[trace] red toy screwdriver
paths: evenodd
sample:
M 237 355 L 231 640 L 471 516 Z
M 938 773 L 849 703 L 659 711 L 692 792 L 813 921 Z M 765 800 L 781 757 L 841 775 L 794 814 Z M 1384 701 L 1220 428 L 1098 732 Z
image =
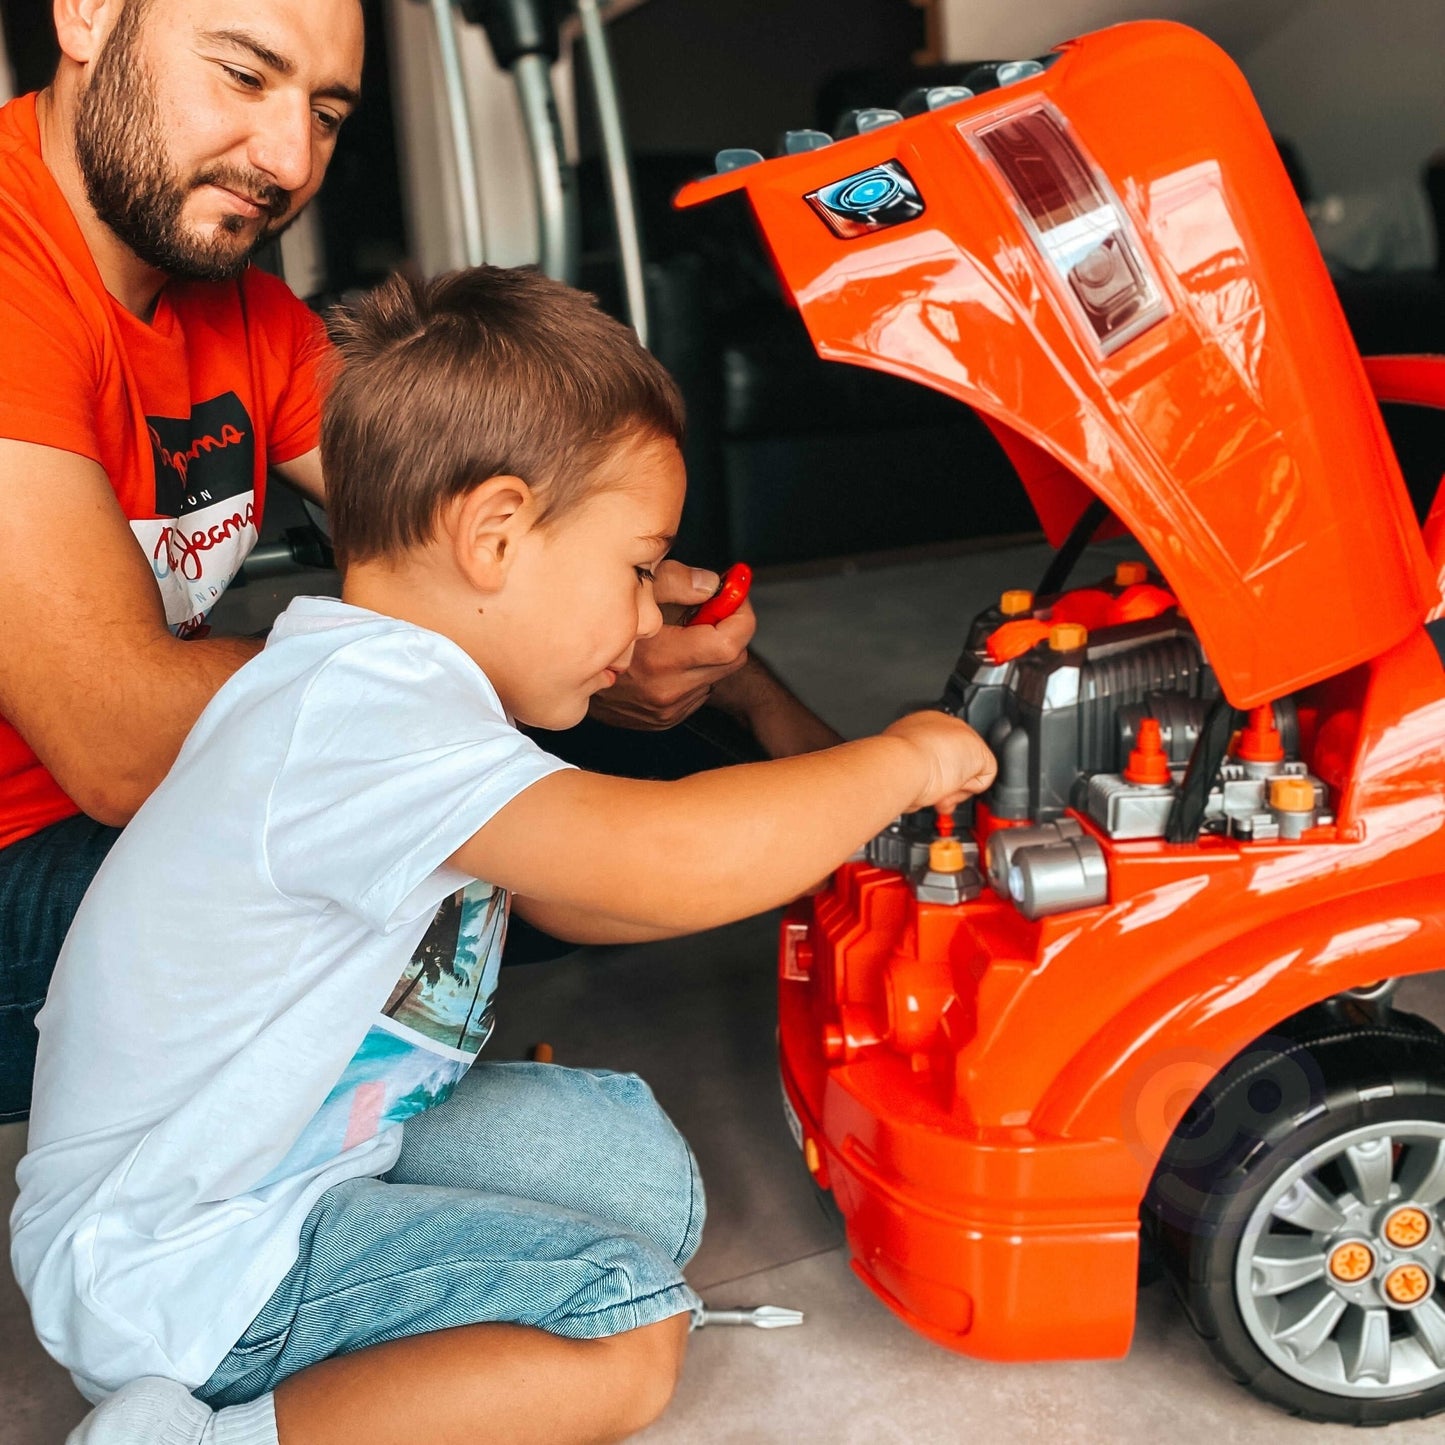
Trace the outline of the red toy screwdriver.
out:
M 711 597 L 684 615 L 683 626 L 719 623 L 736 612 L 748 595 L 752 578 L 752 569 L 744 562 L 736 562 L 724 572 L 717 589 Z

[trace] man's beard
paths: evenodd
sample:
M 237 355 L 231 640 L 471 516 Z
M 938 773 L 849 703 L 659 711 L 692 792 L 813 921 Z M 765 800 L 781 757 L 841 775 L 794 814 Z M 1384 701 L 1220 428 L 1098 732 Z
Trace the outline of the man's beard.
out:
M 171 167 L 154 96 L 153 79 L 137 56 L 137 41 L 145 0 L 128 0 L 95 63 L 90 82 L 78 100 L 75 130 L 75 151 L 89 201 L 95 213 L 142 262 L 169 275 L 188 280 L 217 281 L 232 279 L 244 270 L 258 250 L 285 230 L 291 196 L 259 173 L 221 164 L 210 165 L 185 182 Z M 209 239 L 186 230 L 180 216 L 190 193 L 202 185 L 221 185 L 257 202 L 268 220 L 248 243 L 244 237 L 253 220 L 235 213 L 224 216 Z

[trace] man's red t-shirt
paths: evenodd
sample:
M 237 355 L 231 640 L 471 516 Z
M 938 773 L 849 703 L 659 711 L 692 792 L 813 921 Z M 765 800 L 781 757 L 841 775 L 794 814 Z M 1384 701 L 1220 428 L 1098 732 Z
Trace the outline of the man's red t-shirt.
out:
M 100 463 L 155 575 L 170 629 L 181 638 L 196 632 L 255 542 L 260 524 L 267 467 L 297 458 L 317 446 L 326 346 L 321 324 L 278 279 L 252 268 L 232 283 L 167 283 L 149 324 L 136 318 L 107 293 L 69 207 L 42 160 L 34 94 L 0 107 L 0 437 L 59 448 Z M 15 730 L 0 716 L 0 848 L 78 811 Z M 85 568 L 84 535 L 59 538 L 50 556 L 33 558 L 34 567 Z

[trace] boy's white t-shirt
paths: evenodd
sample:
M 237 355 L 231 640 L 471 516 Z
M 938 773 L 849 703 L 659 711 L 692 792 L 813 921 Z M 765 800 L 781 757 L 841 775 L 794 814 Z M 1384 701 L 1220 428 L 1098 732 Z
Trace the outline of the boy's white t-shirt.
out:
M 194 1388 L 207 1380 L 295 1262 L 300 1228 L 319 1195 L 344 1179 L 384 1173 L 397 1157 L 403 1119 L 446 1098 L 488 1036 L 507 909 L 506 894 L 445 865 L 453 852 L 524 788 L 564 766 L 514 729 L 484 673 L 445 637 L 330 599 L 300 598 L 280 617 L 264 651 L 227 682 L 196 723 L 169 775 L 121 835 L 85 897 L 66 939 L 43 1012 L 29 1143 L 11 1222 L 13 1264 L 43 1343 L 93 1399 L 140 1375 L 166 1375 Z

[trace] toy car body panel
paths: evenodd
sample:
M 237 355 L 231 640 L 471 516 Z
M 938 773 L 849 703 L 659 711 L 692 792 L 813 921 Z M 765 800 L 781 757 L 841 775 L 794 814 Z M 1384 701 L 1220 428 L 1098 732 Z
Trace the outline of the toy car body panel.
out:
M 1375 656 L 1415 628 L 1436 590 L 1407 494 L 1317 247 L 1243 78 L 1220 50 L 1184 26 L 1119 25 L 1064 47 L 1057 62 L 1035 78 L 835 144 L 694 183 L 678 196 L 682 206 L 744 188 L 781 274 L 821 355 L 897 373 L 957 397 L 1052 460 L 1020 469 L 1045 529 L 1057 545 L 1093 493 L 1104 500 L 1168 576 L 1231 701 L 1246 708 Z M 808 199 L 890 166 L 902 167 L 923 202 L 920 214 L 841 237 Z M 1117 347 L 1098 335 L 1132 284 L 1141 317 L 1124 317 Z M 1032 124 L 1037 132 L 994 145 L 1000 128 Z
M 973 874 L 949 897 L 932 876 L 929 818 L 901 818 L 784 919 L 780 951 L 780 1056 L 785 1102 L 810 1169 L 841 1205 L 856 1271 L 888 1305 L 926 1335 L 974 1356 L 1008 1359 L 1120 1355 L 1133 1331 L 1139 1210 L 1155 1166 L 1190 1103 L 1239 1050 L 1312 1003 L 1441 964 L 1445 886 L 1445 669 L 1424 623 L 1439 612 L 1445 513 L 1438 505 L 1423 541 L 1371 392 L 1313 240 L 1243 79 L 1218 49 L 1183 26 L 1143 22 L 1084 37 L 1031 78 L 829 145 L 694 183 L 679 204 L 742 188 L 820 354 L 916 379 L 976 408 L 1001 439 L 1056 545 L 1098 497 L 1152 558 L 1072 591 L 1037 597 L 1020 582 L 974 622 L 941 704 L 980 728 L 1000 761 L 996 784 L 959 818 Z M 1445 402 L 1445 370 L 1399 362 L 1377 368 L 1376 384 L 1417 401 Z

